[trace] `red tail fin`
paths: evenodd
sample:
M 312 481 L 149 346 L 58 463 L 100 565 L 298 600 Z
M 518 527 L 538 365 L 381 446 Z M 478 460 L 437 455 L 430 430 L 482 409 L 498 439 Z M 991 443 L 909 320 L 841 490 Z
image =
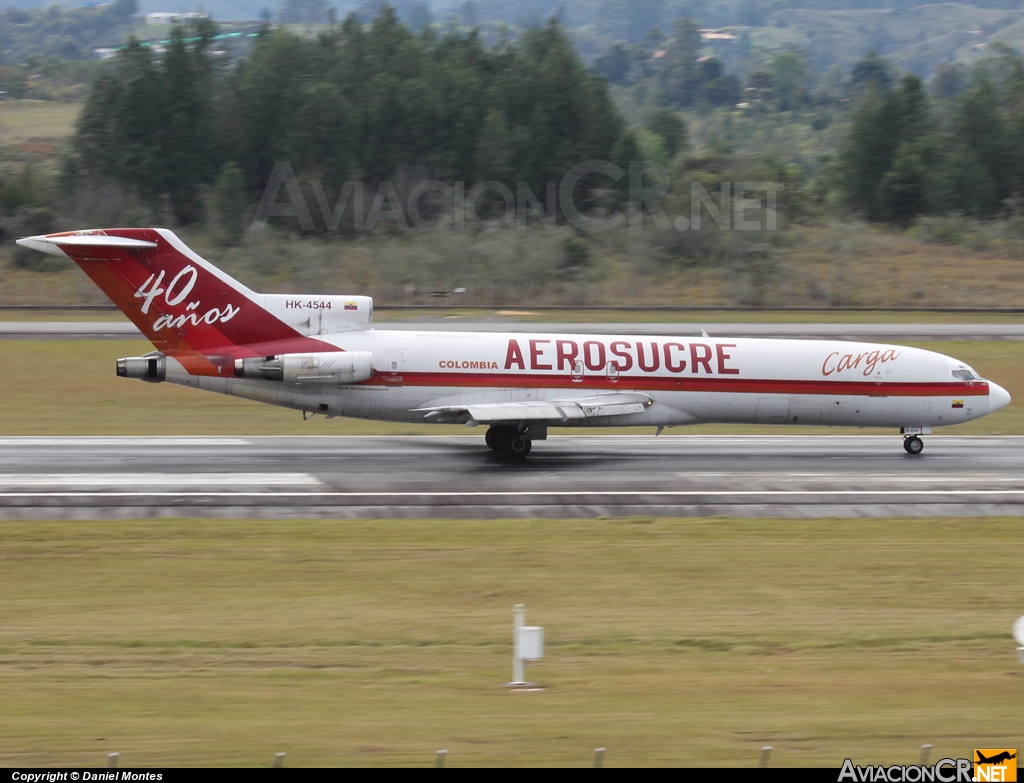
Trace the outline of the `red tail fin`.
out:
M 192 252 L 172 231 L 151 229 L 106 229 L 39 236 L 18 240 L 19 244 L 49 253 L 65 255 L 73 259 L 159 350 L 171 356 L 204 355 L 251 356 L 300 351 L 338 350 L 317 339 L 305 336 L 265 309 L 263 298 Z M 196 371 L 203 373 L 216 369 L 193 362 Z

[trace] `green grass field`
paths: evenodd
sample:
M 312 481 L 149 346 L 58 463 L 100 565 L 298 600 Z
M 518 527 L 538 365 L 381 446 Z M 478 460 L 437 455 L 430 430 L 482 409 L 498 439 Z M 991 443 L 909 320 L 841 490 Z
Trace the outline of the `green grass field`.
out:
M 474 431 L 462 426 L 395 424 L 341 418 L 304 421 L 298 412 L 167 384 L 152 384 L 115 377 L 115 361 L 118 357 L 138 355 L 152 349 L 144 341 L 82 340 L 63 341 L 0 340 L 0 360 L 5 375 L 0 410 L 0 435 L 144 435 L 148 434 L 213 435 L 470 434 Z M 967 434 L 1024 434 L 1024 342 L 1010 341 L 994 342 L 964 341 L 920 343 L 921 347 L 958 357 L 1009 390 L 1016 402 L 991 416 L 940 432 Z M 801 433 L 862 434 L 873 430 L 831 428 L 702 425 L 668 430 L 670 434 L 732 433 Z M 571 429 L 573 433 L 609 434 L 607 429 Z M 653 432 L 653 428 L 616 429 L 616 432 Z
M 0 145 L 21 142 L 31 139 L 50 139 L 67 137 L 74 132 L 74 124 L 83 106 L 79 103 L 70 103 L 36 100 L 10 100 L 0 102 Z
M 605 764 L 755 765 L 761 745 L 772 744 L 772 765 L 916 762 L 921 743 L 934 743 L 932 758 L 966 756 L 973 747 L 1019 747 L 1024 733 L 1024 665 L 1018 664 L 1009 628 L 1024 609 L 1020 520 L 662 520 L 568 521 L 255 521 L 5 522 L 0 527 L 0 765 L 103 765 L 107 752 L 118 751 L 122 765 L 268 765 L 277 751 L 287 752 L 287 765 L 431 764 L 437 748 L 449 749 L 449 765 L 588 765 L 597 746 L 608 747 Z M 528 622 L 546 627 L 546 658 L 526 670 L 547 691 L 509 694 L 511 607 L 526 602 Z

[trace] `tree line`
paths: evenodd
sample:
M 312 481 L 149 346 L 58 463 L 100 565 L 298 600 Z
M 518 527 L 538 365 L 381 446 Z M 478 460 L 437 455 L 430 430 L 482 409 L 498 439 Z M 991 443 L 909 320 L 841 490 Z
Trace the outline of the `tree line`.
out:
M 869 219 L 907 224 L 918 215 L 956 212 L 984 219 L 1020 209 L 1019 199 L 1024 191 L 1024 62 L 1009 47 L 997 47 L 997 54 L 980 61 L 961 83 L 951 88 L 947 80 L 936 79 L 936 95 L 930 95 L 919 78 L 910 74 L 897 81 L 886 69 L 880 69 L 855 110 L 837 165 L 837 177 L 849 205 Z
M 605 81 L 587 71 L 556 21 L 487 47 L 475 32 L 451 31 L 440 36 L 429 26 L 417 34 L 399 22 L 393 10 L 385 7 L 369 26 L 353 16 L 308 40 L 285 30 L 265 28 L 247 58 L 233 65 L 208 53 L 215 26 L 205 21 L 175 32 L 162 57 L 134 42 L 121 51 L 113 70 L 97 79 L 79 120 L 66 174 L 75 182 L 115 179 L 152 203 L 166 198 L 177 220 L 186 223 L 201 219 L 206 189 L 231 190 L 225 182 L 238 181 L 248 202 L 258 201 L 276 161 L 290 161 L 300 181 L 318 180 L 339 189 L 344 181 L 361 180 L 372 190 L 380 181 L 440 180 L 444 182 L 498 180 L 515 192 L 517 182 L 526 182 L 543 202 L 548 181 L 557 181 L 575 164 L 590 159 L 613 159 L 630 153 L 625 124 L 611 102 Z
M 869 220 L 907 224 L 917 216 L 958 213 L 984 219 L 1022 210 L 1024 191 L 1024 62 L 1014 49 L 999 43 L 989 45 L 989 54 L 970 67 L 958 62 L 940 65 L 927 86 L 916 74 L 900 76 L 886 59 L 871 51 L 837 79 L 835 75 L 817 90 L 811 89 L 815 74 L 799 50 L 778 51 L 746 74 L 742 83 L 736 75 L 722 73 L 722 65 L 714 56 L 701 56 L 701 43 L 696 22 L 685 18 L 675 20 L 667 38 L 656 28 L 632 48 L 617 43 L 594 61 L 594 70 L 614 84 L 621 85 L 648 106 L 661 106 L 651 117 L 686 111 L 707 115 L 719 107 L 755 115 L 772 114 L 795 129 L 810 117 L 813 130 L 824 130 L 837 116 L 849 126 L 841 147 L 828 155 L 832 163 L 819 172 L 820 194 L 835 190 L 847 207 Z
M 429 25 L 414 33 L 386 6 L 368 26 L 354 15 L 308 39 L 282 29 L 264 28 L 248 56 L 235 64 L 210 52 L 216 27 L 207 20 L 176 31 L 163 54 L 133 42 L 96 82 L 79 121 L 66 173 L 70 183 L 118 182 L 152 205 L 166 203 L 180 223 L 198 222 L 211 209 L 237 227 L 261 196 L 276 162 L 289 160 L 301 183 L 323 182 L 331 206 L 344 181 L 362 181 L 371 194 L 385 180 L 408 192 L 418 181 L 503 182 L 514 195 L 523 181 L 541 202 L 547 201 L 547 182 L 558 182 L 577 162 L 598 159 L 624 164 L 642 157 L 636 134 L 617 112 L 610 98 L 605 60 L 588 71 L 556 20 L 488 47 L 476 32 L 453 29 L 441 35 Z M 971 69 L 953 65 L 941 67 L 928 87 L 915 75 L 900 77 L 884 58 L 870 52 L 844 77 L 843 97 L 811 94 L 799 53 L 783 50 L 747 76 L 744 87 L 713 58 L 701 57 L 697 23 L 679 18 L 667 38 L 655 36 L 634 53 L 659 45 L 657 62 L 631 61 L 632 73 L 657 85 L 644 121 L 669 160 L 688 147 L 685 111 L 732 111 L 741 92 L 749 111 L 773 111 L 797 121 L 812 112 L 816 131 L 838 116 L 849 124 L 842 146 L 818 175 L 821 210 L 834 209 L 833 191 L 855 212 L 871 220 L 907 224 L 919 215 L 959 213 L 986 219 L 1016 209 L 1024 186 L 1024 64 L 1012 49 L 997 46 Z M 584 181 L 576 193 L 576 207 L 610 203 L 606 180 Z M 680 157 L 676 169 L 694 168 Z

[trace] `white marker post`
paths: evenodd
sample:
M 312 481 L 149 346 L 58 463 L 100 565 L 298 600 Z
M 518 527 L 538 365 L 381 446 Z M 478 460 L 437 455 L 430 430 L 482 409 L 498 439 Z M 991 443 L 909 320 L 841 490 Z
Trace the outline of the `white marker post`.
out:
M 1022 616 L 1014 623 L 1013 630 L 1013 635 L 1019 647 L 1017 648 L 1019 661 L 1024 664 L 1024 616 Z
M 525 681 L 524 664 L 526 660 L 538 660 L 543 658 L 544 638 L 544 628 L 537 626 L 525 626 L 525 604 L 516 604 L 513 610 L 514 617 L 513 632 L 513 680 L 507 686 L 515 688 L 531 688 L 537 685 Z

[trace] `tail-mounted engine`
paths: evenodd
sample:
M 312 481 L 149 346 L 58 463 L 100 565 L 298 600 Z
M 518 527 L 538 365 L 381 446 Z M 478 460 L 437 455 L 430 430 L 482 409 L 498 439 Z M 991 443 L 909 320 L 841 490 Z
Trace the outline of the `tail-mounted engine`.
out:
M 144 356 L 121 358 L 117 360 L 117 376 L 138 379 L 153 383 L 163 382 L 166 377 L 166 359 L 163 354 L 155 352 Z
M 234 363 L 235 377 L 298 383 L 339 384 L 360 382 L 370 379 L 373 374 L 373 353 L 341 351 L 298 354 L 285 354 L 272 356 L 236 359 Z

